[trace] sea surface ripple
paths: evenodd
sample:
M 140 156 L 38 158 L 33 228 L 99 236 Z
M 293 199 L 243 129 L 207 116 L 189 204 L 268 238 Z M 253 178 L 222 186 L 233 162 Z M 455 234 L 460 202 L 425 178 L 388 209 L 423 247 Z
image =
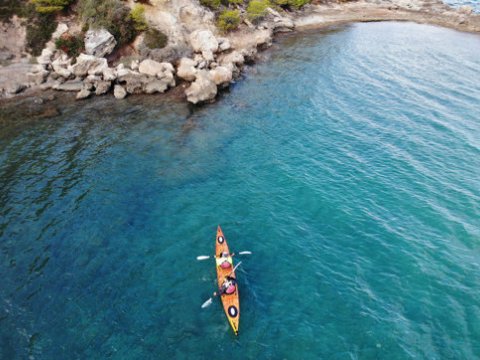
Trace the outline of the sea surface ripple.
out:
M 248 69 L 246 76 L 215 104 L 194 109 L 182 104 L 137 96 L 119 103 L 107 97 L 70 105 L 54 118 L 35 118 L 0 112 L 0 359 L 207 359 L 225 357 L 232 359 L 473 359 L 480 357 L 480 124 L 480 37 L 435 27 L 405 23 L 369 23 L 281 38 L 262 62 Z M 221 224 L 233 251 L 251 250 L 253 255 L 235 259 L 243 261 L 238 273 L 241 301 L 240 337 L 234 337 L 218 302 L 201 311 L 200 306 L 216 288 L 213 262 L 196 262 L 195 256 L 213 254 L 216 224 Z

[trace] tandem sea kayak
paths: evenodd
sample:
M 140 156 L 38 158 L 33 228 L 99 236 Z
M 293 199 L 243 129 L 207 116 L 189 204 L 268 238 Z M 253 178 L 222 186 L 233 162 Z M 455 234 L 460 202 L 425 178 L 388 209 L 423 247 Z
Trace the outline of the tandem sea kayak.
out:
M 238 336 L 240 315 L 239 298 L 238 285 L 236 282 L 236 276 L 233 265 L 233 260 L 231 260 L 231 266 L 224 268 L 217 261 L 216 264 L 218 287 L 221 289 L 226 278 L 233 279 L 235 290 L 229 294 L 225 293 L 221 294 L 221 299 L 226 316 L 235 334 Z M 216 239 L 215 254 L 216 258 L 221 258 L 223 252 L 230 254 L 226 238 L 225 237 L 220 226 L 217 229 Z

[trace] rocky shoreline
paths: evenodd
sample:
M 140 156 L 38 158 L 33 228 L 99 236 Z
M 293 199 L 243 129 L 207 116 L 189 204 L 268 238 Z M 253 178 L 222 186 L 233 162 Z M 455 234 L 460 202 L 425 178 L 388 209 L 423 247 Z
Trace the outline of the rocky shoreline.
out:
M 171 61 L 162 61 L 162 57 L 149 56 L 131 61 L 127 65 L 123 60 L 113 64 L 106 59 L 114 50 L 116 43 L 112 35 L 105 30 L 89 30 L 85 37 L 85 52 L 73 59 L 55 47 L 55 40 L 70 30 L 68 24 L 61 23 L 34 64 L 14 64 L 0 68 L 0 97 L 9 98 L 22 93 L 27 96 L 48 90 L 75 92 L 77 100 L 111 92 L 119 100 L 131 94 L 146 94 L 163 93 L 180 85 L 185 98 L 189 103 L 196 104 L 213 101 L 220 90 L 227 87 L 241 75 L 243 64 L 255 61 L 258 52 L 271 46 L 275 33 L 326 27 L 356 22 L 383 21 L 409 21 L 437 25 L 470 32 L 480 33 L 480 15 L 474 14 L 471 8 L 454 9 L 436 0 L 405 0 L 373 1 L 369 0 L 346 3 L 311 4 L 296 12 L 279 12 L 270 8 L 264 20 L 255 26 L 247 21 L 240 30 L 220 36 L 214 25 L 208 12 L 194 7 L 189 8 L 189 15 L 202 15 L 203 21 L 172 39 L 173 47 L 182 47 L 181 55 Z M 16 66 L 18 73 L 11 72 Z

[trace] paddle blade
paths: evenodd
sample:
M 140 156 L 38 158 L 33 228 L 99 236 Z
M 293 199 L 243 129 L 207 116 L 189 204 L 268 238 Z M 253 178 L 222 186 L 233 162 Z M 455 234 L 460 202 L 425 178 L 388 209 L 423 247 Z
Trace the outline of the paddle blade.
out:
M 210 256 L 197 256 L 197 260 L 201 261 L 202 260 L 206 260 L 210 258 Z
M 233 269 L 230 274 L 234 272 L 235 272 L 235 270 L 239 267 L 242 262 L 240 261 Z
M 250 251 L 242 251 L 238 253 L 240 254 L 238 255 L 250 255 L 253 253 Z
M 207 307 L 211 305 L 213 301 L 212 298 L 209 298 L 208 300 L 203 303 L 201 307 L 202 309 Z

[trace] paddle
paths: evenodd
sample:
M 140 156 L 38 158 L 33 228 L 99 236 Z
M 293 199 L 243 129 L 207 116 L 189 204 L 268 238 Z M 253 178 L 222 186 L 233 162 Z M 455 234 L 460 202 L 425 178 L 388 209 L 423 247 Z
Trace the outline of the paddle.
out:
M 200 261 L 209 259 L 212 256 L 201 255 L 199 256 L 197 256 L 197 260 Z M 242 251 L 237 254 L 241 255 L 250 255 L 253 253 L 250 251 Z
M 211 305 L 213 301 L 213 297 L 215 297 L 219 295 L 219 293 L 215 292 L 214 292 L 210 298 L 201 305 L 201 307 L 202 309 L 207 307 Z M 242 262 L 240 261 L 233 269 L 228 276 L 230 276 L 238 267 Z

